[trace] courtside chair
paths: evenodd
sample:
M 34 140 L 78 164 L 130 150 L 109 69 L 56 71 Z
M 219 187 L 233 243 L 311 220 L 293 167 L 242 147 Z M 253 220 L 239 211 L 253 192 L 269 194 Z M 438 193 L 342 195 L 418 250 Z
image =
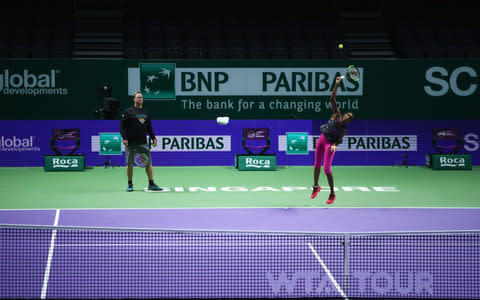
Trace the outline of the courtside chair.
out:
M 56 155 L 73 155 L 77 151 L 80 146 L 80 128 L 53 128 L 52 133 L 52 137 L 50 141 L 50 148 L 54 151 Z
M 463 146 L 463 140 L 461 136 L 459 128 L 434 128 L 433 133 L 433 145 L 439 154 L 457 154 Z

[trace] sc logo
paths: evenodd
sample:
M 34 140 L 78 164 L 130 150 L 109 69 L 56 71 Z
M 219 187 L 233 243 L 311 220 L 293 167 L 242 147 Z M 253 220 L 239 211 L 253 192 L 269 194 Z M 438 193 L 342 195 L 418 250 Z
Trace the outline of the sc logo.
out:
M 428 95 L 436 97 L 445 95 L 450 89 L 455 94 L 459 96 L 471 96 L 477 89 L 477 84 L 472 82 L 472 80 L 459 86 L 459 78 L 461 74 L 463 78 L 467 75 L 470 79 L 474 78 L 478 78 L 477 72 L 473 68 L 466 66 L 462 66 L 454 69 L 449 76 L 449 71 L 439 65 L 426 70 L 425 75 L 425 79 L 432 85 L 425 85 L 424 90 Z

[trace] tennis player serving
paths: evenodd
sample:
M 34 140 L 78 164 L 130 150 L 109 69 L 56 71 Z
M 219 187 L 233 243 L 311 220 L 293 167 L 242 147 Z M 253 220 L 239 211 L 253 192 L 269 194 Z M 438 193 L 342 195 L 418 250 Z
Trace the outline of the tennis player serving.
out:
M 342 115 L 337 105 L 336 99 L 337 89 L 343 77 L 337 77 L 330 97 L 331 107 L 333 113 L 327 123 L 324 124 L 320 127 L 322 132 L 317 142 L 315 151 L 314 174 L 314 184 L 312 190 L 311 199 L 313 199 L 317 196 L 321 189 L 318 183 L 321 170 L 322 158 L 323 160 L 324 172 L 327 178 L 330 189 L 330 194 L 326 203 L 331 204 L 335 201 L 336 197 L 334 189 L 334 180 L 331 168 L 332 163 L 337 146 L 341 143 L 343 138 L 347 131 L 347 124 L 351 122 L 354 118 L 353 113 L 349 112 Z

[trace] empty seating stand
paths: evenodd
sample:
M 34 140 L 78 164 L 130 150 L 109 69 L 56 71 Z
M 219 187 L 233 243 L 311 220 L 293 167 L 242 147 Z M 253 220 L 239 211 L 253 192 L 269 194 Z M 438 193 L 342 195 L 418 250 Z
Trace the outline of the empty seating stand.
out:
M 456 59 L 480 57 L 480 28 L 476 21 L 474 2 L 470 1 L 461 2 L 427 0 L 423 1 L 407 0 L 401 2 L 384 0 L 324 1 L 320 10 L 303 5 L 283 6 L 277 5 L 273 7 L 232 5 L 231 3 L 219 4 L 213 9 L 206 4 L 192 3 L 185 5 L 180 2 L 162 3 L 162 9 L 151 9 L 157 2 L 153 0 L 44 0 L 0 1 L 0 58 L 110 58 L 133 59 L 352 59 L 375 58 L 449 58 Z M 337 48 L 339 42 L 344 44 L 343 51 Z

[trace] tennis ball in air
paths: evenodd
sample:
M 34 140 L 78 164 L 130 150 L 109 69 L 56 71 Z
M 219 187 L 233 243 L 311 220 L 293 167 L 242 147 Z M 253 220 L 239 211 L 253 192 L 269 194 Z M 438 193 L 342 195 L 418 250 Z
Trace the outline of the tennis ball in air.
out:
M 338 43 L 338 48 L 341 49 L 343 49 L 343 45 L 341 42 L 339 45 Z

